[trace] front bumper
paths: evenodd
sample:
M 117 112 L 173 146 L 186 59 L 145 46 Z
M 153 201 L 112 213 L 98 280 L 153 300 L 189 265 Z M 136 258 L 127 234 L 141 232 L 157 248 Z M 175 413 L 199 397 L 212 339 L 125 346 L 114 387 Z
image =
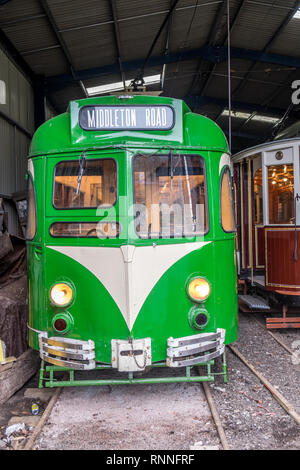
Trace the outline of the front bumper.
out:
M 171 368 L 190 367 L 196 365 L 206 364 L 216 358 L 224 354 L 225 347 L 224 343 L 225 337 L 225 329 L 218 329 L 216 333 L 204 333 L 196 335 L 174 339 L 172 337 L 168 339 L 166 353 L 166 366 Z M 56 337 L 48 338 L 47 332 L 39 332 L 39 346 L 41 359 L 51 364 L 58 366 L 76 370 L 90 370 L 96 368 L 95 351 L 95 343 L 91 340 L 85 341 L 68 338 Z M 139 372 L 144 370 L 151 365 L 156 365 L 152 361 L 151 338 L 146 338 L 142 339 L 118 340 L 112 339 L 111 344 L 112 348 L 111 367 L 116 369 L 120 372 Z
M 39 335 L 39 347 L 41 359 L 47 362 L 58 366 L 65 367 L 77 370 L 90 370 L 96 368 L 95 355 L 95 345 L 92 340 L 84 341 L 68 338 L 54 337 L 48 338 L 47 332 L 41 332 Z
M 179 339 L 170 338 L 168 339 L 167 360 L 167 367 L 187 367 L 195 365 L 200 365 L 212 360 L 224 354 L 225 347 L 224 343 L 225 339 L 225 329 L 218 329 L 216 333 L 205 333 L 188 337 L 178 338 Z

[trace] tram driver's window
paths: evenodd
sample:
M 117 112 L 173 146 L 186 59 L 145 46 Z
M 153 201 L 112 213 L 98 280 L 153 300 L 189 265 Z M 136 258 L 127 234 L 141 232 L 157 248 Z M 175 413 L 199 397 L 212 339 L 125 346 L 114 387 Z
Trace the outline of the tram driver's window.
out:
M 221 182 L 221 221 L 222 227 L 225 232 L 235 232 L 236 230 L 234 211 L 234 205 L 232 185 L 232 181 L 230 171 L 228 167 L 223 171 Z
M 99 206 L 109 207 L 115 204 L 117 196 L 117 179 L 116 162 L 112 159 L 86 159 L 83 163 L 79 160 L 71 161 L 64 161 L 57 164 L 55 168 L 54 181 L 54 190 L 53 201 L 55 208 L 60 209 L 96 208 Z
M 268 182 L 269 204 L 269 224 L 292 224 L 295 222 L 294 215 L 294 180 L 293 165 L 282 165 L 278 166 L 272 166 L 268 167 Z
M 263 193 L 262 172 L 262 168 L 261 168 L 256 171 L 256 172 L 254 176 L 254 214 L 255 218 L 254 221 L 255 225 L 258 225 L 263 224 Z
M 192 237 L 202 235 L 208 232 L 208 212 L 206 180 L 204 159 L 197 155 L 177 155 L 171 153 L 167 155 L 137 155 L 134 159 L 133 167 L 135 206 L 135 229 L 139 237 L 144 239 L 155 238 L 169 238 Z
M 37 226 L 36 205 L 36 200 L 34 187 L 31 175 L 29 175 L 28 180 L 28 216 L 27 220 L 26 237 L 27 240 L 33 240 L 36 234 Z

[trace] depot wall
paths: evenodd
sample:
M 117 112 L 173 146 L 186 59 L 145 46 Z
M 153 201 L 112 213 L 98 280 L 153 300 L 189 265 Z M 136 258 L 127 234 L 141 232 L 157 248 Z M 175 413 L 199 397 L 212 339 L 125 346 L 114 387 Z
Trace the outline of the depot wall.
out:
M 26 190 L 26 182 L 25 178 L 27 167 L 27 155 L 31 137 L 34 131 L 34 98 L 33 87 L 29 81 L 8 56 L 4 50 L 0 46 L 0 144 L 0 195 L 11 197 L 14 193 Z M 5 210 L 9 213 L 9 229 L 11 233 L 18 234 L 18 227 L 16 218 L 13 214 L 14 210 L 12 203 L 6 202 Z

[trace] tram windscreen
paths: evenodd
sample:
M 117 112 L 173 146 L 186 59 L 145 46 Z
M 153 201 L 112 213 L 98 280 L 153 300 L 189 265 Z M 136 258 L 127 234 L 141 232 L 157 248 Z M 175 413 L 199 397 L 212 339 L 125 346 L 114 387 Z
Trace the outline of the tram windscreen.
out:
M 203 235 L 208 232 L 207 198 L 207 193 L 204 158 L 197 155 L 175 155 L 170 152 L 168 155 L 137 155 L 133 161 L 133 170 L 135 205 L 134 209 L 135 223 L 135 229 L 140 238 L 174 238 L 191 237 Z
M 109 207 L 115 204 L 117 196 L 117 177 L 116 162 L 112 159 L 89 159 L 81 160 L 80 159 L 73 161 L 64 161 L 57 164 L 55 168 L 54 183 L 54 191 L 53 202 L 55 207 L 59 209 L 69 209 L 96 208 L 100 206 Z

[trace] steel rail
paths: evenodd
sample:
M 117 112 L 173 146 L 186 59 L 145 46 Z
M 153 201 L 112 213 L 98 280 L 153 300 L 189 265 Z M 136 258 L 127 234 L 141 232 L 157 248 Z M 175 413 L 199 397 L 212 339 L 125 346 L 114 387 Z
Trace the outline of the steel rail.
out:
M 203 390 L 211 412 L 219 437 L 223 450 L 230 450 L 230 448 L 223 428 L 220 417 L 213 398 L 208 384 L 206 383 L 202 383 Z
M 292 357 L 293 358 L 297 360 L 299 359 L 297 355 L 297 354 L 288 347 L 281 338 L 279 338 L 277 334 L 274 333 L 267 329 L 266 330 L 265 324 L 261 323 L 257 318 L 253 317 L 252 317 L 257 324 L 262 328 L 263 328 L 265 332 L 266 332 L 271 336 L 272 336 L 274 340 L 284 348 Z M 247 316 L 248 315 L 244 312 L 239 312 L 243 314 L 243 316 Z
M 294 420 L 300 426 L 300 416 L 295 410 L 292 404 L 265 378 L 247 359 L 235 346 L 229 345 L 230 350 L 239 358 L 241 362 L 248 367 L 251 371 L 262 383 L 277 401 L 280 405 Z
M 61 388 L 57 388 L 54 393 L 49 402 L 42 416 L 34 430 L 32 434 L 29 438 L 24 447 L 22 450 L 32 450 L 36 440 L 39 435 L 49 416 L 53 408 L 57 401 L 62 390 Z

